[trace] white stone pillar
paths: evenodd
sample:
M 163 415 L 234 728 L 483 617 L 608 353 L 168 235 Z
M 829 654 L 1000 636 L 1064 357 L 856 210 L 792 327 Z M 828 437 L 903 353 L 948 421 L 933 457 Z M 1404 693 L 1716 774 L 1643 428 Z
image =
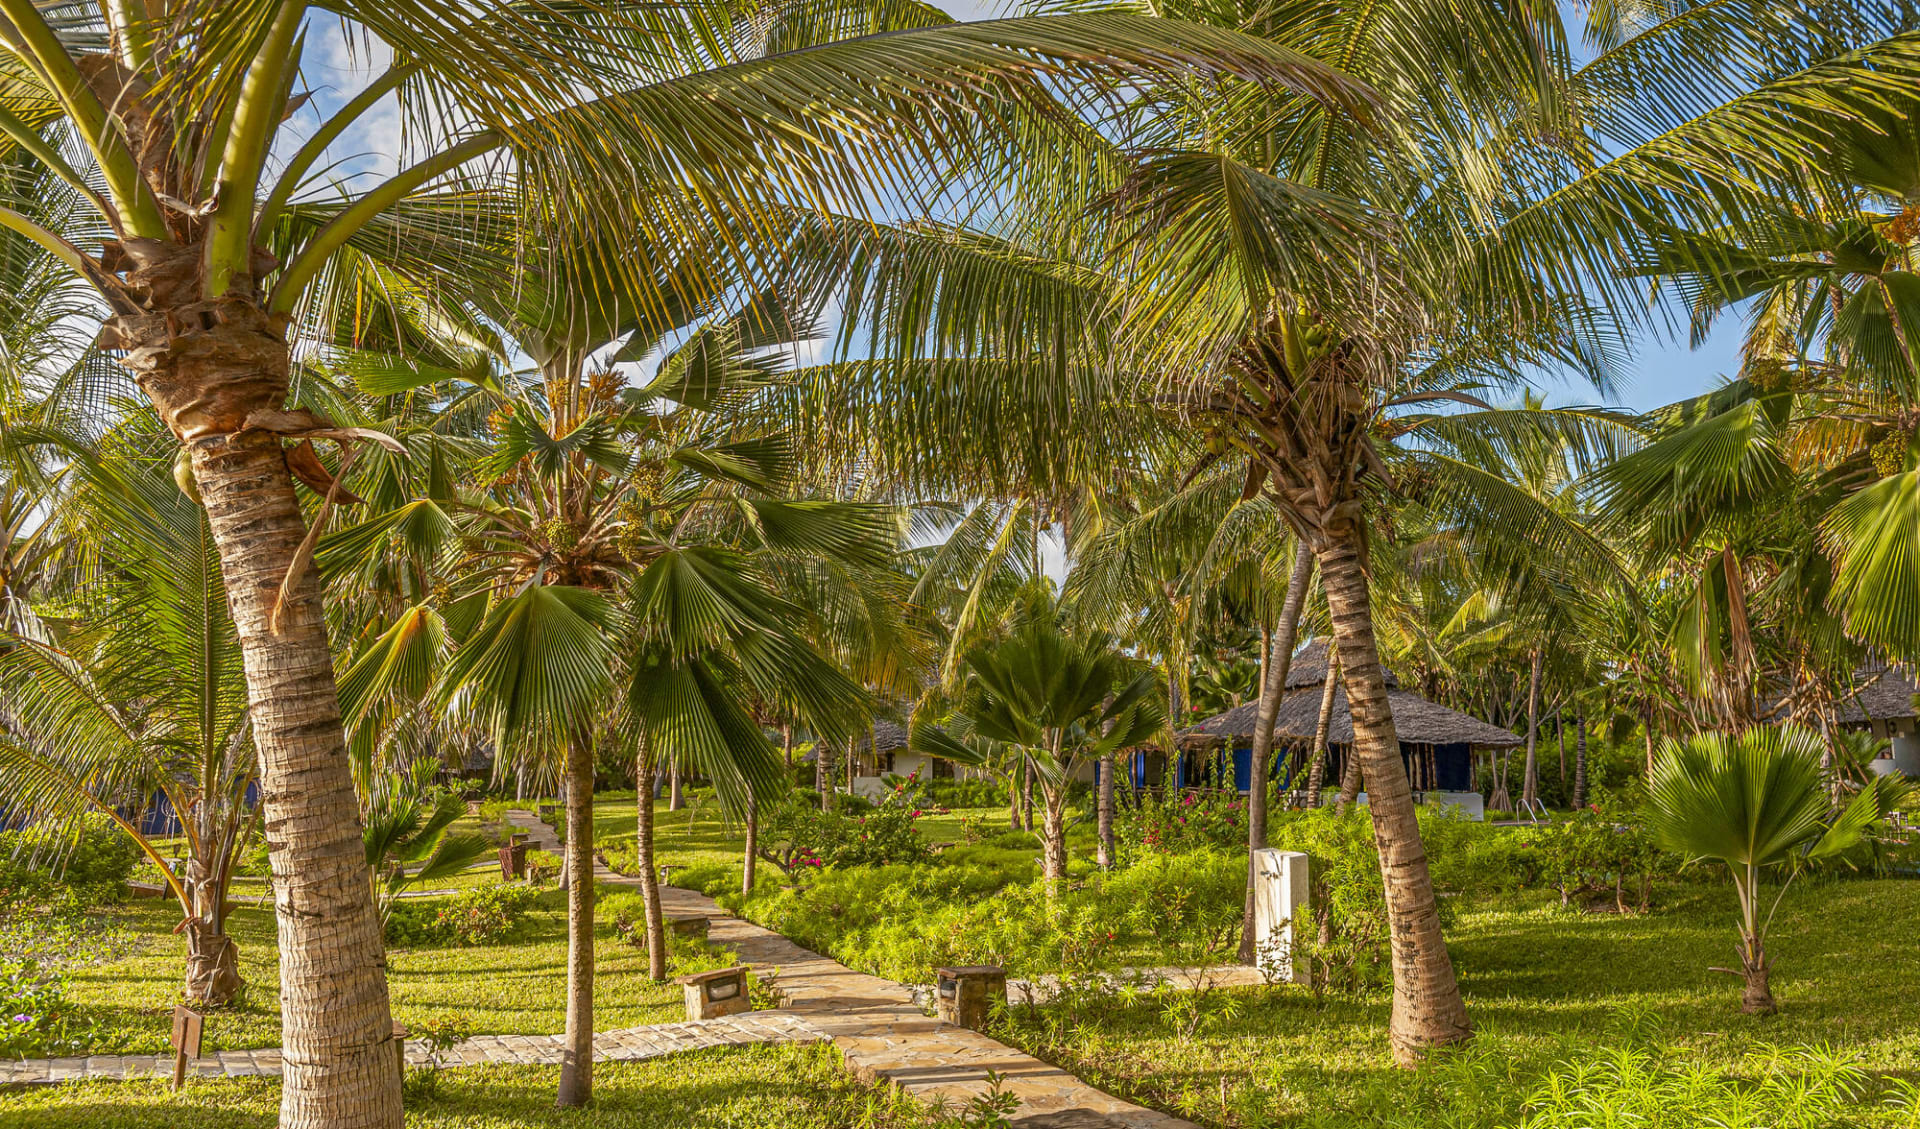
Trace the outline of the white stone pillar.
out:
M 1297 966 L 1292 957 L 1297 925 L 1305 929 L 1312 921 L 1309 900 L 1309 856 L 1301 852 L 1262 849 L 1254 853 L 1254 880 L 1256 884 L 1254 901 L 1255 935 L 1259 966 L 1270 980 L 1277 982 L 1308 983 L 1309 972 L 1303 961 Z

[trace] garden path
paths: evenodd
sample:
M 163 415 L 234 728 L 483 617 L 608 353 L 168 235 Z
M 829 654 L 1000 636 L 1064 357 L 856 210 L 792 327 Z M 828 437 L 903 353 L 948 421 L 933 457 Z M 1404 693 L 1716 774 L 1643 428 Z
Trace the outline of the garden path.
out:
M 708 917 L 710 940 L 731 949 L 764 980 L 772 976 L 785 1001 L 781 1010 L 751 1013 L 757 1016 L 791 1015 L 825 1036 L 842 1054 L 849 1068 L 863 1078 L 886 1081 L 923 1100 L 957 1107 L 990 1090 L 989 1071 L 999 1077 L 1002 1091 L 1021 1100 L 1013 1124 L 1028 1129 L 1197 1129 L 1189 1122 L 1122 1101 L 1095 1089 L 1069 1073 L 976 1032 L 926 1016 L 915 1004 L 911 987 L 860 972 L 792 943 L 788 938 L 728 913 L 709 898 L 694 891 L 662 886 L 662 905 L 668 917 Z M 543 850 L 558 854 L 560 844 L 551 829 L 523 811 L 506 813 Z M 613 886 L 637 886 L 638 880 L 621 876 L 596 863 L 596 879 Z
M 857 972 L 721 909 L 713 900 L 690 890 L 662 887 L 663 908 L 670 917 L 707 917 L 710 939 L 733 950 L 765 980 L 773 979 L 784 997 L 784 1007 L 718 1019 L 627 1028 L 599 1033 L 593 1042 L 597 1061 L 636 1061 L 704 1047 L 780 1042 L 832 1042 L 856 1076 L 890 1083 L 923 1100 L 958 1107 L 991 1090 L 990 1074 L 1020 1103 L 1011 1120 L 1023 1129 L 1198 1129 L 1189 1122 L 1110 1097 L 1063 1070 L 974 1032 L 924 1015 L 908 986 Z M 172 1070 L 172 1055 L 97 1056 L 0 1062 L 0 1086 L 162 1073 Z M 560 1035 L 478 1035 L 440 1054 L 440 1066 L 503 1063 L 553 1065 L 560 1063 Z M 216 1052 L 193 1062 L 189 1068 L 199 1076 L 277 1076 L 282 1072 L 279 1049 Z M 560 845 L 552 830 L 525 811 L 509 811 L 508 816 L 541 849 L 558 854 Z M 423 1040 L 408 1040 L 403 1051 L 409 1065 L 429 1064 L 432 1054 Z M 639 884 L 596 863 L 595 878 L 615 887 Z

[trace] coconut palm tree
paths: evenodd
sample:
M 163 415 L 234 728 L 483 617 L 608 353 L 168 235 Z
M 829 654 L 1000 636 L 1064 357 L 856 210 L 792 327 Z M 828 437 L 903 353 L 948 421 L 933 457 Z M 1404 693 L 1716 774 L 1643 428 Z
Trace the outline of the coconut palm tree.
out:
M 1559 15 L 1453 0 L 1334 11 L 1305 1 L 1288 6 L 1163 9 L 1230 24 L 1343 65 L 1376 87 L 1397 127 L 1375 129 L 1318 105 L 1278 105 L 1229 82 L 1130 88 L 1101 104 L 1102 191 L 1081 199 L 1048 198 L 989 232 L 926 227 L 877 234 L 847 260 L 851 333 L 941 367 L 842 367 L 833 375 L 885 419 L 942 419 L 918 438 L 937 447 L 1014 400 L 1008 373 L 1045 433 L 1070 419 L 1147 405 L 1249 456 L 1248 494 L 1266 494 L 1314 551 L 1332 616 L 1395 927 L 1393 1045 L 1400 1061 L 1471 1033 L 1445 948 L 1384 692 L 1367 571 L 1369 505 L 1383 493 L 1419 487 L 1433 500 L 1477 507 L 1512 494 L 1465 473 L 1428 481 L 1385 457 L 1401 411 L 1449 400 L 1484 407 L 1473 386 L 1514 385 L 1545 361 L 1603 380 L 1618 350 L 1614 317 L 1640 316 L 1645 304 L 1621 272 L 1643 262 L 1648 225 L 1747 224 L 1772 204 L 1766 185 L 1819 176 L 1826 133 L 1848 118 L 1852 90 L 1894 91 L 1915 62 L 1901 13 L 1851 12 L 1826 35 L 1782 34 L 1773 12 L 1756 5 L 1619 20 L 1610 7 L 1587 30 L 1605 49 L 1587 66 L 1574 68 Z
M 1895 777 L 1876 777 L 1836 814 L 1830 809 L 1821 766 L 1826 744 L 1817 733 L 1797 727 L 1755 727 L 1737 735 L 1707 734 L 1666 745 L 1651 778 L 1647 806 L 1649 827 L 1665 847 L 1693 858 L 1725 863 L 1735 886 L 1740 912 L 1738 959 L 1744 985 L 1740 1007 L 1747 1013 L 1770 1014 L 1777 1009 L 1769 984 L 1771 962 L 1764 945 L 1776 911 L 1791 881 L 1810 865 L 1829 860 L 1851 849 L 1910 793 L 1909 785 Z M 1762 881 L 1770 873 L 1783 875 L 1771 902 L 1763 900 Z
M 308 532 L 284 443 L 366 440 L 305 407 L 291 406 L 289 323 L 346 247 L 411 194 L 447 176 L 519 186 L 540 229 L 671 230 L 733 226 L 762 248 L 753 215 L 774 204 L 831 197 L 857 207 L 932 170 L 1025 149 L 1045 78 L 1072 79 L 1111 68 L 1149 72 L 1228 67 L 1268 84 L 1349 99 L 1351 88 L 1325 67 L 1247 37 L 1114 15 L 960 26 L 924 6 L 685 4 L 672 10 L 600 0 L 558 9 L 503 0 L 451 5 L 432 0 L 240 3 L 0 0 L 12 81 L 0 106 L 0 132 L 73 191 L 88 213 L 83 228 L 46 226 L 10 183 L 0 225 L 27 236 L 97 292 L 103 343 L 128 369 L 187 453 L 219 545 L 250 684 L 274 866 L 292 893 L 280 900 L 285 1126 L 397 1126 L 401 1114 L 376 914 L 368 893 L 317 585 L 303 563 Z M 394 62 L 302 137 L 289 122 L 303 106 L 328 104 L 301 87 L 302 57 L 316 37 L 346 34 L 376 45 Z M 326 184 L 310 198 L 329 147 L 376 107 L 395 103 L 416 128 L 399 171 L 368 184 Z M 324 493 L 333 483 L 310 449 L 296 447 L 291 464 Z M 694 184 L 697 210 L 661 204 Z
M 65 443 L 70 484 L 45 519 L 65 542 L 74 580 L 41 618 L 17 601 L 9 612 L 0 661 L 0 790 L 12 807 L 58 825 L 91 808 L 105 813 L 155 865 L 181 909 L 187 949 L 185 996 L 207 1006 L 228 1003 L 241 987 L 237 945 L 226 932 L 227 891 L 237 859 L 260 822 L 249 793 L 258 777 L 237 639 L 226 607 L 219 562 L 204 511 L 176 487 L 158 423 L 148 416 L 106 436 L 96 451 Z M 186 843 L 186 873 L 176 875 L 139 816 L 156 797 L 165 800 Z

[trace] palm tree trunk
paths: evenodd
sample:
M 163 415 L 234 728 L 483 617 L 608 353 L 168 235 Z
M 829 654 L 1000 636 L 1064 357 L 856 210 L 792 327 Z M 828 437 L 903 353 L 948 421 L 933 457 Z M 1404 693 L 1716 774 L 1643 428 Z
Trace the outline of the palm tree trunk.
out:
M 1583 711 L 1578 711 L 1575 718 L 1576 732 L 1575 753 L 1571 802 L 1575 809 L 1584 808 L 1587 803 L 1587 729 Z
M 669 758 L 669 811 L 680 811 L 684 805 L 682 787 L 682 780 L 678 755 Z
M 1528 729 L 1523 777 L 1522 804 L 1531 811 L 1538 799 L 1538 779 L 1539 775 L 1537 750 L 1539 730 L 1540 685 L 1543 666 L 1543 651 L 1536 646 L 1531 655 L 1527 709 Z
M 1563 706 L 1557 705 L 1553 714 L 1555 735 L 1558 748 L 1559 771 L 1558 778 L 1564 795 L 1567 791 L 1568 777 L 1568 766 L 1563 715 Z
M 815 745 L 815 787 L 821 812 L 831 810 L 832 805 L 830 796 L 828 755 L 829 743 L 816 736 Z
M 742 894 L 747 897 L 752 894 L 755 883 L 755 874 L 758 844 L 758 826 L 757 803 L 750 786 L 746 802 Z
M 273 620 L 280 592 L 307 530 L 279 439 L 257 431 L 192 442 L 192 468 L 220 555 L 228 601 L 242 648 L 275 896 L 280 952 L 283 1073 L 280 1125 L 285 1129 L 397 1129 L 402 1119 L 399 1071 L 395 1069 L 381 921 L 372 897 L 358 809 L 339 713 L 332 652 L 324 623 L 316 574 L 307 568 L 289 588 L 276 630 Z M 204 387 L 232 374 L 212 372 L 191 383 Z
M 1353 754 L 1359 758 L 1367 785 L 1376 847 L 1379 854 L 1390 933 L 1394 991 L 1389 1035 L 1396 1057 L 1402 1065 L 1413 1065 L 1427 1049 L 1468 1039 L 1473 1033 L 1442 933 L 1432 881 L 1403 764 L 1375 641 L 1367 579 L 1359 554 L 1360 529 L 1348 524 L 1317 547 L 1322 579 L 1340 655 L 1354 730 Z
M 1362 788 L 1362 767 L 1356 746 L 1349 746 L 1348 753 L 1343 764 L 1339 789 L 1336 802 L 1337 809 L 1342 815 L 1355 803 Z
M 1023 755 L 1021 769 L 1019 786 L 1020 802 L 1020 829 L 1030 833 L 1035 829 L 1034 817 L 1033 776 L 1031 757 Z
M 593 792 L 594 754 L 592 737 L 580 733 L 569 742 L 566 757 L 566 841 L 563 848 L 569 879 L 566 889 L 568 905 L 567 1001 L 558 1096 L 559 1107 L 585 1106 L 592 1092 L 593 990 L 595 955 L 594 923 Z
M 1042 796 L 1042 816 L 1043 878 L 1047 880 L 1049 894 L 1057 893 L 1059 883 L 1066 875 L 1067 853 L 1065 839 L 1064 815 L 1066 783 L 1055 784 L 1042 783 L 1040 789 Z
M 1309 772 L 1306 805 L 1309 809 L 1318 808 L 1321 804 L 1327 760 L 1327 744 L 1335 695 L 1338 684 L 1339 657 L 1337 650 L 1330 644 L 1320 706 L 1318 711 L 1314 736 L 1309 755 L 1312 759 Z
M 1115 815 L 1115 795 L 1116 783 L 1114 777 L 1117 759 L 1113 752 L 1109 751 L 1100 758 L 1098 770 L 1100 777 L 1097 793 L 1097 864 L 1104 869 L 1111 869 L 1117 862 L 1114 819 Z
M 636 845 L 636 863 L 645 913 L 649 977 L 656 982 L 665 981 L 667 972 L 665 928 L 655 861 L 655 800 L 650 791 L 637 806 Z M 650 778 L 654 768 L 644 736 L 640 753 L 641 762 Z
M 1252 853 L 1266 847 L 1267 796 L 1277 710 L 1285 689 L 1297 630 L 1311 576 L 1314 561 L 1311 549 L 1302 541 L 1297 545 L 1294 564 L 1278 623 L 1262 654 L 1264 672 L 1256 714 L 1256 722 L 1251 745 L 1251 764 L 1248 806 L 1248 884 L 1243 906 L 1243 925 L 1238 955 L 1241 963 L 1252 965 L 1258 958 L 1254 922 L 1255 878 Z

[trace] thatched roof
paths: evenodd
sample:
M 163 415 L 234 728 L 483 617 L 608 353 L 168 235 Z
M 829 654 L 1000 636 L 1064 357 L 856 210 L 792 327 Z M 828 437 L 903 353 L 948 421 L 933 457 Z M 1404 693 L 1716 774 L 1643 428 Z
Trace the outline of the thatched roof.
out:
M 1842 723 L 1864 723 L 1868 721 L 1912 718 L 1916 716 L 1915 697 L 1920 691 L 1914 679 L 1893 667 L 1859 671 L 1856 675 L 1856 684 L 1863 688 L 1837 711 L 1837 720 Z
M 1509 731 L 1425 699 L 1411 692 L 1395 689 L 1388 692 L 1398 736 L 1403 743 L 1458 744 L 1498 748 L 1524 745 L 1524 740 Z M 1275 722 L 1276 741 L 1313 739 L 1322 695 L 1313 690 L 1292 693 L 1282 700 Z M 1215 739 L 1252 739 L 1258 703 L 1248 703 L 1199 723 L 1180 734 L 1182 744 L 1203 744 Z M 1345 745 L 1353 743 L 1353 729 L 1344 688 L 1336 689 L 1328 732 L 1328 744 Z
M 895 752 L 908 750 L 909 742 L 908 728 L 904 725 L 887 719 L 879 719 L 874 722 L 871 742 L 865 734 L 856 740 L 856 749 L 861 752 L 867 751 L 870 744 L 875 744 L 880 752 Z
M 1311 687 L 1323 687 L 1327 671 L 1330 639 L 1322 637 L 1310 641 L 1295 653 L 1289 666 L 1286 687 L 1289 691 Z M 1399 682 L 1392 672 L 1383 666 L 1386 684 L 1389 689 L 1399 688 Z

